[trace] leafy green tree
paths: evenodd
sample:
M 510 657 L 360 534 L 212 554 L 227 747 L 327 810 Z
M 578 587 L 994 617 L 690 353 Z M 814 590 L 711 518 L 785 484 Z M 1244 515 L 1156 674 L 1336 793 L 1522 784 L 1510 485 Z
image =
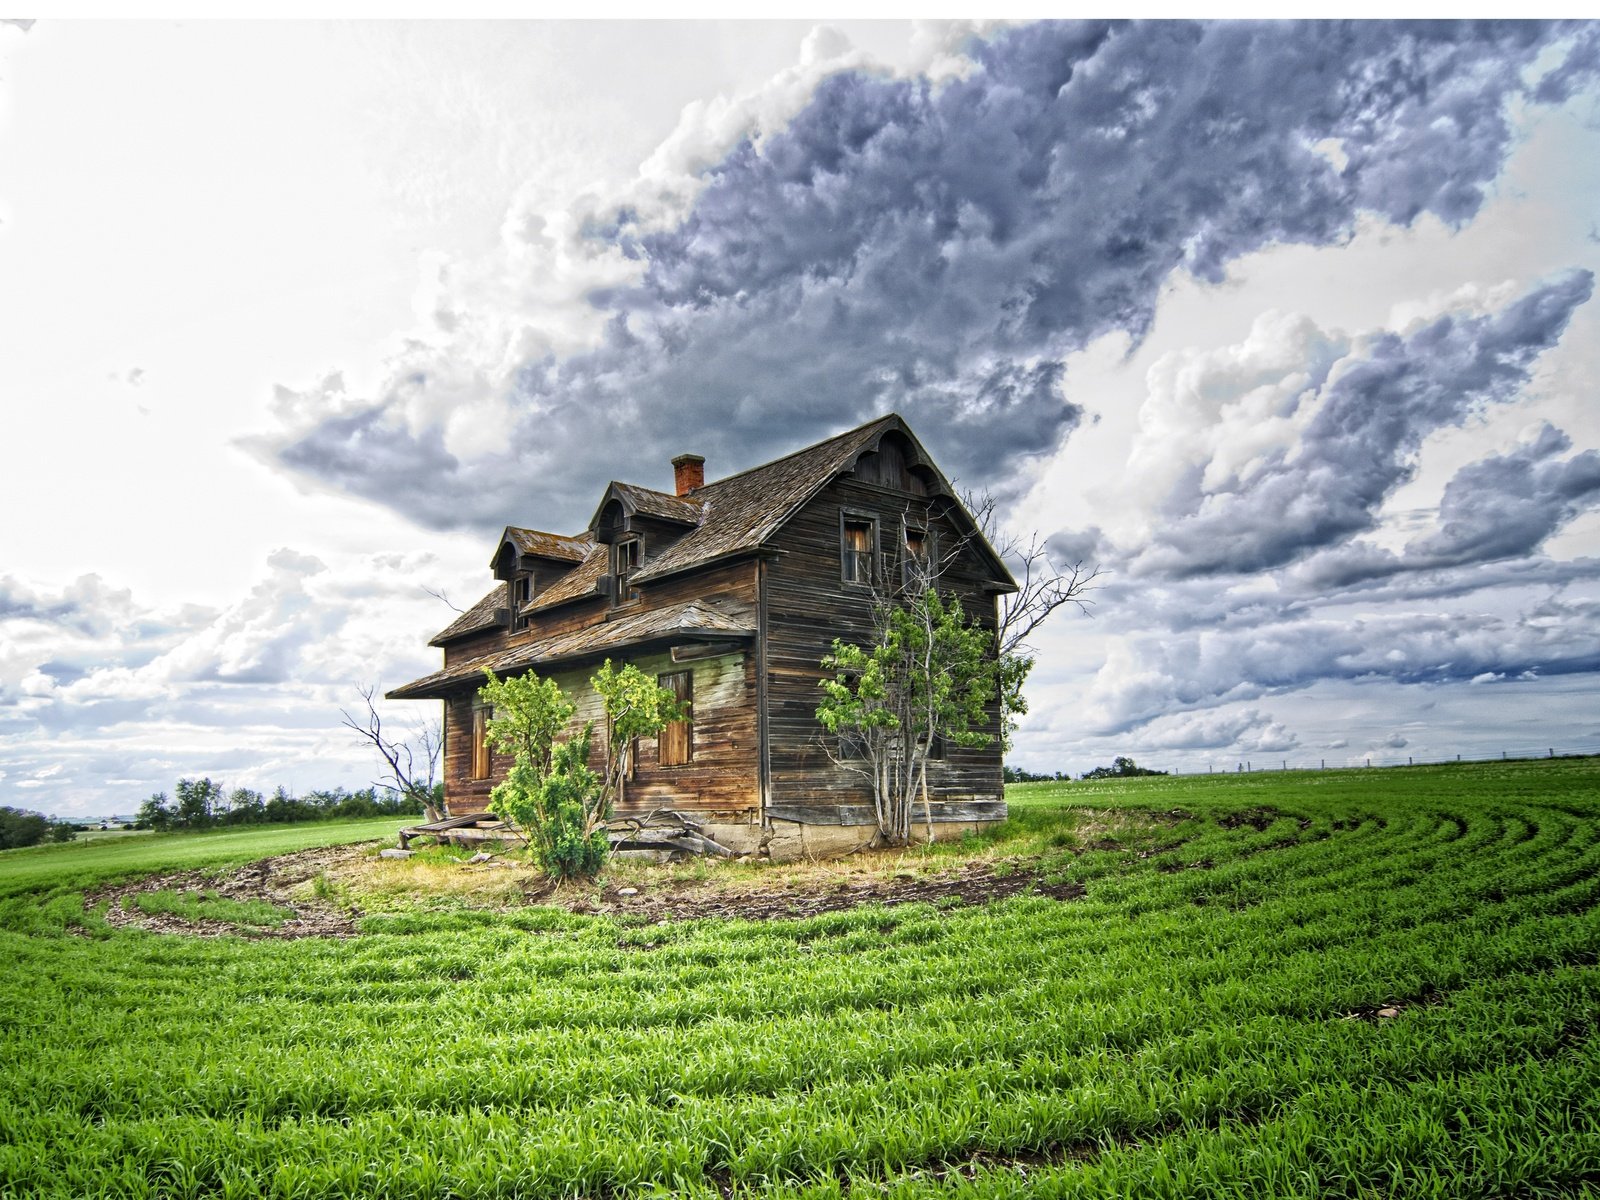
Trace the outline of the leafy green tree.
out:
M 223 788 L 206 777 L 200 780 L 180 779 L 176 787 L 176 810 L 173 822 L 180 827 L 190 829 L 204 828 L 210 825 L 223 799 Z
M 225 819 L 228 824 L 255 824 L 265 820 L 265 799 L 261 793 L 245 787 L 237 787 L 229 795 Z
M 625 780 L 631 772 L 633 744 L 637 738 L 655 736 L 671 721 L 684 719 L 685 710 L 672 691 L 659 686 L 655 678 L 630 663 L 615 670 L 608 658 L 590 681 L 603 702 L 607 719 L 607 753 L 604 783 L 604 811 L 601 820 L 609 816 L 612 806 L 623 798 Z
M 525 757 L 538 783 L 550 772 L 556 739 L 566 727 L 576 711 L 575 705 L 553 679 L 542 679 L 533 672 L 501 680 L 485 668 L 486 683 L 478 690 L 479 699 L 490 706 L 493 714 L 488 722 L 486 733 L 491 744 L 502 752 L 520 759 Z
M 0 808 L 0 849 L 5 849 L 36 845 L 44 839 L 49 829 L 49 822 L 42 814 L 7 806 Z
M 142 804 L 136 816 L 136 825 L 159 831 L 164 831 L 172 827 L 175 817 L 175 813 L 170 804 L 169 798 L 165 792 L 152 793 L 150 798 Z
M 947 601 L 931 586 L 894 603 L 880 598 L 873 603 L 873 635 L 866 646 L 836 640 L 821 666 L 832 675 L 819 683 L 826 696 L 815 712 L 819 721 L 844 747 L 834 761 L 870 779 L 880 837 L 888 845 L 905 845 L 910 839 L 914 801 L 921 796 L 931 838 L 931 808 L 927 793 L 927 760 L 939 739 L 970 748 L 988 745 L 994 736 L 981 728 L 992 720 L 990 707 L 1008 684 L 995 653 L 993 635 L 976 623 L 968 623 L 958 598 L 952 593 Z

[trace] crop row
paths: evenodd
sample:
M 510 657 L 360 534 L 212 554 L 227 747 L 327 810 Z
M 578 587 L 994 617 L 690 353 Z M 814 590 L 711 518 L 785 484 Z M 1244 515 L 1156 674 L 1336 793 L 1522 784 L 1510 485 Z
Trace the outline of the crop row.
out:
M 987 906 L 866 907 L 797 921 L 703 921 L 649 926 L 538 907 L 508 913 L 410 910 L 372 918 L 354 941 L 202 940 L 120 931 L 96 937 L 0 934 L 0 1189 L 15 1195 L 229 1196 L 892 1195 L 1568 1196 L 1600 1187 L 1600 770 L 1563 765 L 1543 792 L 1515 769 L 1419 773 L 1415 794 L 1358 788 L 1360 772 L 1288 777 L 1266 791 L 1257 777 L 1177 781 L 1093 793 L 1089 803 L 1145 806 L 1149 833 L 1085 850 L 1064 836 L 1086 796 L 1075 788 L 1023 793 L 1013 836 L 1041 847 L 1026 868 L 1088 888 L 1070 903 L 1027 896 Z

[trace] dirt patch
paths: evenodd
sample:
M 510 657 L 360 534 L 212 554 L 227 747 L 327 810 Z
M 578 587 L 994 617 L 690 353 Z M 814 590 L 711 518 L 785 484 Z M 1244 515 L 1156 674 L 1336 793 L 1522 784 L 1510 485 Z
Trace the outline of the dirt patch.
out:
M 571 911 L 630 916 L 651 924 L 694 919 L 782 920 L 803 918 L 870 905 L 889 907 L 917 903 L 931 903 L 946 907 L 982 905 L 1022 895 L 1034 895 L 1067 901 L 1084 895 L 1084 886 L 1074 882 L 1049 883 L 1030 871 L 1013 870 L 998 874 L 992 864 L 975 864 L 936 875 L 895 874 L 889 877 L 855 877 L 822 890 L 775 886 L 737 891 L 713 891 L 693 884 L 669 883 L 656 887 L 645 884 L 605 884 L 598 896 L 563 901 L 551 888 L 529 890 L 529 903 L 559 903 Z
M 366 848 L 358 846 L 322 847 L 266 859 L 221 872 L 198 870 L 149 877 L 89 894 L 85 900 L 90 907 L 109 903 L 103 918 L 113 926 L 206 937 L 243 936 L 255 938 L 350 937 L 358 933 L 359 910 L 294 893 L 322 873 L 334 871 L 365 854 Z M 148 914 L 136 907 L 137 895 L 162 891 L 195 892 L 238 901 L 263 901 L 288 910 L 292 915 L 278 926 L 242 926 L 223 921 L 205 920 L 191 921 L 172 914 Z
M 559 906 L 577 914 L 617 916 L 648 924 L 700 919 L 793 920 L 868 905 L 894 906 L 929 902 L 946 908 L 982 905 L 1027 894 L 1065 901 L 1084 895 L 1081 883 L 1047 881 L 1024 865 L 1011 862 L 980 862 L 935 873 L 901 872 L 818 879 L 777 874 L 730 887 L 699 880 L 629 876 L 602 880 L 598 887 L 558 887 L 543 880 L 526 885 L 521 903 Z M 102 890 L 86 897 L 91 907 L 105 902 L 108 924 L 190 936 L 243 936 L 256 938 L 351 937 L 359 933 L 360 908 L 307 895 L 306 884 L 325 872 L 336 884 L 369 859 L 367 848 L 347 846 L 315 849 L 262 860 L 226 871 L 190 871 L 156 876 Z M 242 926 L 215 920 L 190 920 L 171 914 L 146 914 L 136 905 L 140 894 L 165 891 L 194 892 L 239 901 L 265 901 L 293 913 L 279 926 Z
M 1242 812 L 1228 814 L 1218 818 L 1218 822 L 1223 828 L 1232 829 L 1248 826 L 1258 831 L 1264 831 L 1282 814 L 1271 806 L 1258 806 Z

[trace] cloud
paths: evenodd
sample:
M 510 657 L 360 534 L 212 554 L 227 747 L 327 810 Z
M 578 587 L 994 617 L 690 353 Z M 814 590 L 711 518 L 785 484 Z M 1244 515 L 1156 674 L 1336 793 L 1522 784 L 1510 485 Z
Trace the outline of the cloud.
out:
M 1194 749 L 1235 749 L 1241 752 L 1284 751 L 1299 746 L 1299 738 L 1284 725 L 1258 709 L 1250 708 L 1236 711 L 1216 710 L 1181 714 L 1152 721 L 1140 731 L 1140 744 L 1157 750 Z
M 422 644 L 449 616 L 415 584 L 435 561 L 430 554 L 383 554 L 333 560 L 282 547 L 266 558 L 260 577 L 242 598 L 217 610 L 187 606 L 173 612 L 147 607 L 131 592 L 89 575 L 61 588 L 39 587 L 11 577 L 0 579 L 0 774 L 9 788 L 28 787 L 36 806 L 60 812 L 130 812 L 148 792 L 169 787 L 177 776 L 209 774 L 252 786 L 320 786 L 365 781 L 370 764 L 339 727 L 339 707 L 351 704 L 357 685 L 409 679 L 436 667 L 436 655 Z M 388 715 L 401 728 L 415 713 L 404 704 Z
M 1127 635 L 1114 642 L 1089 687 L 1076 717 L 1086 731 L 1099 736 L 1136 730 L 1169 715 L 1300 690 L 1328 680 L 1384 680 L 1419 685 L 1466 683 L 1488 676 L 1539 677 L 1600 671 L 1600 600 L 1523 596 L 1509 615 L 1467 606 L 1451 612 L 1385 609 L 1352 615 L 1286 613 L 1284 618 L 1236 628 L 1226 626 Z
M 1238 257 L 1277 243 L 1324 245 L 1346 240 L 1362 212 L 1407 224 L 1425 213 L 1456 224 L 1476 213 L 1513 140 L 1506 105 L 1530 94 L 1523 74 L 1565 31 L 1537 24 L 1031 24 L 970 45 L 964 72 L 943 47 L 939 83 L 841 70 L 850 54 L 835 38 L 819 37 L 795 74 L 748 103 L 692 110 L 627 194 L 586 198 L 566 223 L 513 206 L 497 258 L 479 266 L 437 262 L 425 300 L 426 327 L 395 352 L 382 387 L 352 396 L 339 379 L 280 389 L 276 429 L 249 443 L 256 455 L 308 483 L 376 500 L 429 527 L 491 527 L 515 519 L 574 529 L 606 478 L 666 483 L 666 462 L 638 461 L 638 446 L 703 452 L 713 475 L 741 468 L 894 407 L 906 414 L 952 474 L 1003 484 L 1018 456 L 1046 453 L 1076 426 L 1082 410 L 1061 391 L 1063 358 L 1109 332 L 1143 337 L 1164 283 L 1178 271 L 1219 282 Z M 1550 94 L 1593 75 L 1582 47 L 1563 66 Z M 1389 350 L 1375 348 L 1372 371 L 1380 372 Z
M 1576 308 L 1592 295 L 1593 276 L 1572 270 L 1489 314 L 1445 313 L 1403 335 L 1382 331 L 1352 339 L 1324 333 L 1302 317 L 1262 316 L 1243 346 L 1171 355 L 1156 364 L 1129 469 L 1155 493 L 1149 506 L 1148 541 L 1131 556 L 1130 569 L 1141 575 L 1184 576 L 1261 571 L 1281 567 L 1375 529 L 1381 502 L 1412 476 L 1422 441 L 1431 433 L 1519 396 L 1539 355 L 1557 343 Z M 1446 495 L 1446 529 L 1416 545 L 1420 566 L 1451 565 L 1528 551 L 1555 530 L 1594 489 L 1594 463 L 1585 455 L 1570 466 L 1545 464 L 1536 480 L 1529 454 L 1545 458 L 1570 446 L 1545 439 L 1516 459 L 1493 459 L 1461 473 Z M 1518 527 L 1486 535 L 1484 504 L 1519 488 L 1528 493 Z M 1369 568 L 1384 552 L 1360 547 Z

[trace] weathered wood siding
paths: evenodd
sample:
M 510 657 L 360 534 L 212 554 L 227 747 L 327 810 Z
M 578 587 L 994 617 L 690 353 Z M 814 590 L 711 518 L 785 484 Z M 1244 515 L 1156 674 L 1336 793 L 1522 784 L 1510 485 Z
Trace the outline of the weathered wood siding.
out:
M 765 599 L 770 786 L 767 815 L 786 819 L 843 824 L 871 823 L 871 785 L 860 775 L 835 764 L 826 752 L 826 733 L 814 714 L 820 698 L 821 660 L 836 639 L 866 641 L 870 630 L 869 591 L 841 581 L 841 513 L 877 517 L 879 568 L 898 581 L 902 517 L 938 512 L 939 504 L 923 497 L 846 477 L 829 484 L 782 528 L 773 545 L 783 553 L 767 567 Z M 1004 806 L 997 705 L 985 730 L 997 736 L 987 749 L 972 750 L 949 746 L 945 759 L 928 764 L 929 791 L 936 820 L 970 820 L 1000 816 Z M 988 577 L 975 553 L 965 552 L 944 568 L 940 588 L 956 591 L 968 615 L 994 628 L 995 598 L 981 586 Z M 960 532 L 948 521 L 936 516 L 930 522 L 943 556 L 962 544 Z
M 759 773 L 757 652 L 754 644 L 725 655 L 675 665 L 667 648 L 658 647 L 645 652 L 615 651 L 561 670 L 547 671 L 580 706 L 573 729 L 589 718 L 596 721 L 592 763 L 598 771 L 603 765 L 604 715 L 588 680 L 605 656 L 618 665 L 629 662 L 654 675 L 686 670 L 693 671 L 694 706 L 693 757 L 687 764 L 661 767 L 654 739 L 641 739 L 635 778 L 628 783 L 622 812 L 639 812 L 658 807 L 673 807 L 705 814 L 748 814 L 759 806 Z M 447 807 L 453 815 L 485 810 L 493 785 L 504 779 L 512 764 L 510 756 L 492 752 L 488 779 L 472 780 L 472 714 L 477 682 L 461 687 L 445 704 L 445 778 Z M 641 586 L 641 605 L 664 606 L 692 599 L 730 598 L 756 607 L 757 568 L 749 559 Z M 510 634 L 503 630 L 476 636 L 446 648 L 447 663 L 604 622 L 611 608 L 604 598 L 579 600 L 539 615 L 529 629 Z

